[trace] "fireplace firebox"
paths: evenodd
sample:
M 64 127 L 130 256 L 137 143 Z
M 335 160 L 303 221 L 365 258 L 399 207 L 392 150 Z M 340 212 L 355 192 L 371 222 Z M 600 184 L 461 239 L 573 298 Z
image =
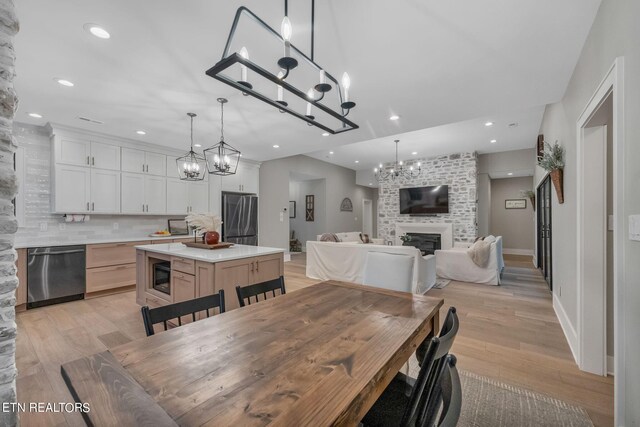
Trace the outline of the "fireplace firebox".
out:
M 423 256 L 426 255 L 435 254 L 435 251 L 441 249 L 441 234 L 425 233 L 405 233 L 410 238 L 403 241 L 403 246 L 413 246 L 417 248 L 421 251 Z

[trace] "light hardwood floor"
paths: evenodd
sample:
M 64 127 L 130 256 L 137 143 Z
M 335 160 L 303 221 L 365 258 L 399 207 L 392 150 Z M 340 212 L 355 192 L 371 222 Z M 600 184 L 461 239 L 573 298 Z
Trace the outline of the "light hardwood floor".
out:
M 453 348 L 462 369 L 545 394 L 585 407 L 596 426 L 613 426 L 613 379 L 580 372 L 573 361 L 572 356 L 552 307 L 550 293 L 540 275 L 524 257 L 508 257 L 503 286 L 494 287 L 453 282 L 443 289 L 429 290 L 429 295 L 445 298 L 445 305 L 441 314 L 441 320 L 448 306 L 456 306 L 461 320 L 461 328 Z M 18 398 L 20 402 L 72 402 L 71 397 L 60 375 L 60 364 L 145 336 L 139 307 L 135 302 L 134 291 L 120 294 L 29 310 L 17 315 L 18 332 L 16 358 L 19 372 L 17 380 Z M 85 425 L 78 414 L 21 414 L 22 426 Z M 292 261 L 285 264 L 286 285 L 288 293 L 317 282 L 305 276 L 305 255 L 292 255 Z

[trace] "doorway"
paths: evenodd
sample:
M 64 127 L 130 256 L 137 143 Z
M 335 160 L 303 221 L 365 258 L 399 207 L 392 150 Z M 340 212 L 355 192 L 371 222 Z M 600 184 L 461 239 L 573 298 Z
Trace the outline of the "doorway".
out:
M 552 267 L 552 208 L 551 203 L 552 185 L 550 176 L 548 175 L 537 188 L 537 197 L 536 201 L 537 207 L 537 266 L 541 271 L 551 291 L 553 290 Z
M 369 237 L 373 237 L 373 207 L 372 200 L 368 199 L 363 199 L 362 204 L 363 202 L 362 217 L 362 230 L 363 234 L 367 234 Z
M 617 374 L 625 371 L 625 364 L 622 322 L 624 318 L 623 253 L 625 235 L 622 190 L 624 179 L 624 123 L 624 100 L 622 96 L 624 77 L 624 58 L 617 58 L 606 76 L 591 98 L 577 122 L 576 130 L 577 140 L 576 160 L 577 168 L 576 204 L 577 208 L 577 269 L 576 273 L 578 313 L 578 361 L 581 370 L 601 375 L 607 375 L 607 333 L 607 289 L 607 251 L 608 241 L 611 248 L 611 296 L 613 307 L 609 310 L 613 320 L 613 343 L 614 401 L 616 425 L 624 418 L 624 398 L 625 376 Z M 609 212 L 607 208 L 607 195 L 608 191 L 612 197 Z M 609 189 L 607 183 L 608 169 L 611 175 Z M 610 158 L 609 166 L 607 161 L 608 153 Z

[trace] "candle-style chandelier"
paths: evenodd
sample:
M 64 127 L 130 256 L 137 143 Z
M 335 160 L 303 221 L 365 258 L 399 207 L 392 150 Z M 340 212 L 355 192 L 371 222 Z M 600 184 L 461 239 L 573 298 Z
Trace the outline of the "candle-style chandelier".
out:
M 205 73 L 210 76 L 241 91 L 245 95 L 249 95 L 275 107 L 282 113 L 287 113 L 305 121 L 308 125 L 318 127 L 331 134 L 335 134 L 359 128 L 346 117 L 356 105 L 349 97 L 349 90 L 351 83 L 349 75 L 345 71 L 341 83 L 314 61 L 314 37 L 315 1 L 311 0 L 311 49 L 309 58 L 291 43 L 293 31 L 288 15 L 288 2 L 285 0 L 285 11 L 280 34 L 244 6 L 237 10 L 221 60 Z M 269 35 L 259 40 L 265 46 L 255 46 L 255 52 L 261 53 L 263 60 L 270 51 L 266 45 L 271 40 L 283 46 L 283 56 L 268 59 L 260 65 L 249 58 L 249 52 L 246 46 L 239 44 L 247 41 L 248 37 L 237 36 L 239 22 L 244 15 Z M 291 98 L 288 103 L 284 98 L 285 91 L 299 98 L 295 104 Z M 254 76 L 249 77 L 249 70 L 260 79 L 254 80 Z M 273 98 L 273 93 L 277 93 L 277 99 Z M 235 43 L 236 36 L 241 41 Z M 238 74 L 237 65 L 241 68 Z
M 422 171 L 421 166 L 421 162 L 417 162 L 414 167 L 413 163 L 407 167 L 404 162 L 398 159 L 398 146 L 399 140 L 395 140 L 395 162 L 390 166 L 385 167 L 381 162 L 378 167 L 374 168 L 374 175 L 377 181 L 381 182 L 390 180 L 401 179 L 415 178 L 421 175 Z
M 205 150 L 204 153 L 206 160 L 207 168 L 210 174 L 221 175 L 223 176 L 236 174 L 241 152 L 225 142 L 224 137 L 224 104 L 228 102 L 228 100 L 224 98 L 218 98 L 217 100 L 221 106 L 221 135 L 219 143 Z
M 200 181 L 204 179 L 206 170 L 205 158 L 193 151 L 193 120 L 196 115 L 195 113 L 186 113 L 190 117 L 191 125 L 191 131 L 190 150 L 183 156 L 176 159 L 176 163 L 180 180 L 191 181 Z

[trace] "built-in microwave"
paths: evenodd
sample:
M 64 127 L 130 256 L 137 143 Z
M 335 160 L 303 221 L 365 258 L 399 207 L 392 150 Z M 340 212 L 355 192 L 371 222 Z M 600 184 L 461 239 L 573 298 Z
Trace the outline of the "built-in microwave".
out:
M 159 262 L 154 264 L 153 269 L 153 288 L 158 291 L 166 294 L 170 296 L 170 287 L 171 267 L 171 263 L 168 261 L 164 262 Z

